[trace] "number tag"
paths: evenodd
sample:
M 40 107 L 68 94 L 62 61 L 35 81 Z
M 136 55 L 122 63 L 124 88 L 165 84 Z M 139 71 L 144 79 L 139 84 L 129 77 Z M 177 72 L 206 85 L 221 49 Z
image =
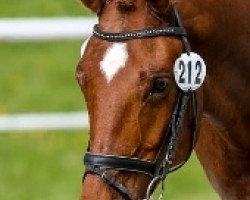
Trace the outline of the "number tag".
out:
M 206 66 L 204 60 L 198 54 L 191 52 L 189 56 L 187 53 L 183 53 L 175 62 L 174 69 L 174 74 L 175 80 L 179 88 L 184 91 L 189 91 L 189 90 L 193 91 L 198 89 L 203 83 L 206 75 Z

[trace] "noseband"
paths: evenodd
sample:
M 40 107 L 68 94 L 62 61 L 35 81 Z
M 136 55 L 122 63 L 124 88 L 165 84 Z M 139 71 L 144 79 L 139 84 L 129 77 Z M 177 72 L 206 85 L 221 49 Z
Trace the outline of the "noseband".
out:
M 184 92 L 179 89 L 179 93 L 170 119 L 169 124 L 160 148 L 154 161 L 149 161 L 131 157 L 111 155 L 95 154 L 88 152 L 85 154 L 84 161 L 86 168 L 84 179 L 87 174 L 94 174 L 99 176 L 109 185 L 121 194 L 124 199 L 135 200 L 129 192 L 126 186 L 117 181 L 113 175 L 107 171 L 110 169 L 114 169 L 119 171 L 132 172 L 148 175 L 152 179 L 148 187 L 145 199 L 149 199 L 157 184 L 164 181 L 168 174 L 178 169 L 184 165 L 189 158 L 195 145 L 196 137 L 196 130 L 198 118 L 197 99 L 195 91 Z M 187 34 L 185 29 L 183 26 L 177 10 L 173 7 L 176 22 L 176 26 L 172 27 L 150 28 L 142 30 L 138 30 L 130 32 L 112 33 L 101 31 L 97 25 L 94 26 L 93 35 L 94 36 L 102 40 L 113 42 L 120 42 L 128 40 L 164 36 L 173 36 L 181 38 L 183 43 L 184 51 L 189 54 L 190 50 L 190 46 L 187 39 Z M 185 113 L 190 103 L 192 108 L 193 120 L 192 135 L 187 158 L 177 166 L 172 167 L 172 163 L 176 152 L 178 139 L 180 130 L 183 124 Z

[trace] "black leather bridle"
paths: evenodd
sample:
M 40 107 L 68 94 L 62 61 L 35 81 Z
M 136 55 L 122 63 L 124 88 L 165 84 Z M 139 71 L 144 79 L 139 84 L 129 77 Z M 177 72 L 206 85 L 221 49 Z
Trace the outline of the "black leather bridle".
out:
M 189 158 L 196 142 L 196 133 L 198 118 L 197 96 L 195 91 L 184 92 L 179 89 L 178 95 L 165 136 L 163 140 L 160 148 L 154 161 L 149 161 L 131 157 L 112 155 L 94 154 L 90 152 L 85 153 L 84 164 L 86 165 L 86 169 L 84 177 L 88 174 L 94 174 L 99 176 L 108 184 L 122 195 L 124 199 L 134 200 L 133 196 L 131 195 L 126 186 L 120 183 L 112 174 L 108 172 L 108 169 L 114 169 L 120 171 L 132 172 L 145 174 L 151 177 L 152 179 L 148 187 L 147 193 L 145 198 L 149 199 L 151 194 L 159 182 L 164 181 L 168 174 L 178 169 L 184 165 Z M 102 40 L 113 42 L 120 42 L 128 40 L 154 37 L 161 36 L 173 36 L 181 38 L 184 46 L 184 52 L 190 54 L 190 46 L 187 39 L 187 34 L 185 29 L 182 24 L 180 17 L 176 9 L 173 6 L 176 26 L 172 27 L 150 28 L 142 30 L 138 30 L 130 32 L 112 33 L 101 31 L 97 25 L 94 26 L 93 35 L 94 36 Z M 179 133 L 184 121 L 184 117 L 189 105 L 191 105 L 191 109 L 193 116 L 192 136 L 187 157 L 183 162 L 172 168 L 172 164 L 176 151 Z

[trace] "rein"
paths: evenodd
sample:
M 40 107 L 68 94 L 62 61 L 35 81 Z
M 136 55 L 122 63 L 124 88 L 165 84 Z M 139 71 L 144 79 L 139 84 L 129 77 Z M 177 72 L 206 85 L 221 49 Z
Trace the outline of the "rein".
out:
M 131 200 L 135 200 L 126 187 L 121 183 L 110 173 L 106 170 L 113 169 L 120 171 L 140 173 L 148 176 L 152 179 L 148 187 L 145 200 L 149 200 L 151 195 L 158 184 L 162 181 L 162 191 L 164 188 L 164 181 L 169 173 L 173 172 L 183 166 L 189 158 L 196 143 L 196 131 L 198 119 L 197 95 L 195 91 L 189 91 L 185 92 L 179 89 L 178 96 L 163 140 L 160 148 L 154 161 L 149 161 L 141 159 L 124 156 L 111 155 L 95 154 L 87 152 L 84 157 L 84 164 L 87 166 L 83 180 L 87 174 L 94 174 L 99 176 L 109 185 L 121 194 L 124 199 Z M 187 37 L 186 29 L 183 26 L 177 10 L 173 7 L 176 21 L 176 26 L 172 27 L 150 28 L 142 30 L 138 30 L 130 32 L 112 33 L 105 32 L 99 29 L 98 25 L 94 25 L 93 36 L 94 36 L 102 40 L 113 42 L 120 42 L 128 40 L 137 39 L 148 38 L 162 36 L 175 36 L 181 38 L 184 46 L 184 52 L 189 55 L 190 51 L 190 46 Z M 176 166 L 172 166 L 176 151 L 180 130 L 183 124 L 185 114 L 190 104 L 193 117 L 192 135 L 187 158 L 182 162 Z

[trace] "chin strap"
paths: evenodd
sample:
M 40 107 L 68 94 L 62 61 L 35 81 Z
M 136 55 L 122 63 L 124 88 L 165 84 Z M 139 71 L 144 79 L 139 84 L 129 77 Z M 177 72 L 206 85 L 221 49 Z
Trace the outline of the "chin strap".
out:
M 108 171 L 104 168 L 103 170 L 100 166 L 88 165 L 86 168 L 84 178 L 86 175 L 87 174 L 93 174 L 97 175 L 103 179 L 106 183 L 118 192 L 119 192 L 124 199 L 129 200 L 134 200 L 132 196 L 130 194 L 126 186 L 125 186 L 115 179 L 114 176 L 107 172 Z

